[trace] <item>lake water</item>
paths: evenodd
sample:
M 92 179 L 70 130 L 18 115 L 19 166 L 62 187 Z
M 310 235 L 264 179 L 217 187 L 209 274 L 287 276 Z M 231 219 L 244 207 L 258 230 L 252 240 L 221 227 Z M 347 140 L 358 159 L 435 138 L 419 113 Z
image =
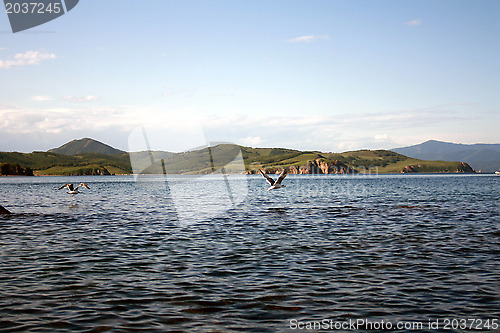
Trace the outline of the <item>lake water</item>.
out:
M 451 327 L 451 320 L 475 320 L 475 325 L 500 321 L 500 177 L 492 175 L 471 175 L 287 176 L 283 190 L 267 192 L 268 185 L 261 176 L 230 176 L 226 177 L 146 177 L 136 182 L 132 176 L 88 177 L 0 177 L 0 203 L 15 214 L 0 217 L 0 331 L 58 332 L 63 331 L 102 332 L 106 331 L 265 332 L 293 331 L 324 319 L 340 324 L 358 320 L 367 320 L 353 331 L 369 328 L 367 321 L 389 323 L 412 322 L 423 323 L 422 331 L 429 331 L 429 321 L 437 321 L 444 332 L 466 331 L 457 326 Z M 92 188 L 73 197 L 56 189 L 67 182 L 78 183 L 82 180 Z M 449 329 L 444 331 L 446 320 L 450 321 Z M 410 331 L 393 327 L 389 331 Z

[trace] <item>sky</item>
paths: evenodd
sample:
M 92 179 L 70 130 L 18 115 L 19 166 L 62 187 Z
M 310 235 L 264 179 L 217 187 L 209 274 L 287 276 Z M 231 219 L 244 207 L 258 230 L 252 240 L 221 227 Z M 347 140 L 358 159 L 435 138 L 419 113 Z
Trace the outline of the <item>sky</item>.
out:
M 500 2 L 495 0 L 384 1 L 286 0 L 261 1 L 123 0 L 82 0 L 73 10 L 54 20 L 23 32 L 12 33 L 6 13 L 0 11 L 0 151 L 45 151 L 75 139 L 90 137 L 120 149 L 133 151 L 145 148 L 180 151 L 215 142 L 228 142 L 255 147 L 276 147 L 333 152 L 361 149 L 387 149 L 417 144 L 431 139 L 460 143 L 500 143 L 500 19 Z

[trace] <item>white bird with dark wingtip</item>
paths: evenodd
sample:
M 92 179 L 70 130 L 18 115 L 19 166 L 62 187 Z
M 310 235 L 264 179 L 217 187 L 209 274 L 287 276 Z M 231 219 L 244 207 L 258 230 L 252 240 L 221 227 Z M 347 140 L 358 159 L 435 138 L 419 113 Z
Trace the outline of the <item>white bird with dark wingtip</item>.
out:
M 90 188 L 87 184 L 83 183 L 81 183 L 75 188 L 73 184 L 72 183 L 68 183 L 58 189 L 59 190 L 64 189 L 62 188 L 67 188 L 68 190 L 66 193 L 74 195 L 80 193 L 78 190 L 79 187 L 82 186 L 88 189 L 90 189 Z
M 278 188 L 286 187 L 286 185 L 282 185 L 281 183 L 285 177 L 286 177 L 287 173 L 286 169 L 283 169 L 283 170 L 276 181 L 275 181 L 261 170 L 259 170 L 261 174 L 265 177 L 266 180 L 270 183 L 271 187 L 268 188 L 268 191 L 275 189 L 280 189 Z

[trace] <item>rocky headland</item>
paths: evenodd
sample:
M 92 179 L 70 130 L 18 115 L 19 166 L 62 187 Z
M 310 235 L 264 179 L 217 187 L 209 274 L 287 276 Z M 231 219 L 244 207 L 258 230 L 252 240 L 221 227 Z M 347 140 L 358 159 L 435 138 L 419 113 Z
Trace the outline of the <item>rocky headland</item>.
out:
M 224 168 L 225 172 L 256 174 L 260 168 L 271 174 L 280 173 L 285 167 L 289 174 L 338 174 L 429 173 L 474 173 L 473 168 L 465 162 L 433 161 L 415 159 L 388 150 L 362 150 L 339 153 L 312 151 L 304 151 L 282 148 L 258 148 L 246 147 L 233 144 L 222 144 L 212 147 L 178 153 L 163 151 L 148 151 L 136 152 L 132 155 L 86 137 L 85 139 L 75 140 L 59 148 L 44 152 L 21 153 L 15 152 L 0 152 L 0 175 L 104 175 L 140 173 L 151 174 L 209 174 L 218 169 Z M 236 165 L 235 161 L 242 158 L 244 165 Z M 133 156 L 134 168 L 132 167 L 131 156 Z
M 407 165 L 402 169 L 401 169 L 400 173 L 407 173 L 432 172 L 436 172 L 436 170 L 435 169 L 429 170 L 429 168 L 425 166 L 419 164 L 417 165 Z M 456 173 L 475 173 L 475 170 L 468 164 L 464 162 L 461 162 L 457 165 L 456 170 L 449 171 L 451 170 L 444 170 L 438 172 L 445 173 L 453 172 Z
M 289 174 L 354 174 L 359 173 L 355 169 L 337 160 L 328 160 L 323 157 L 319 157 L 315 159 L 307 162 L 307 164 L 302 166 L 292 165 L 287 167 Z M 262 169 L 269 174 L 279 174 L 283 168 L 281 167 L 278 166 L 274 167 L 266 167 Z M 251 170 L 246 173 L 249 174 L 254 174 L 258 172 L 257 170 Z
M 3 176 L 33 176 L 34 174 L 32 169 L 28 167 L 22 167 L 18 164 L 2 163 L 0 163 L 0 175 Z

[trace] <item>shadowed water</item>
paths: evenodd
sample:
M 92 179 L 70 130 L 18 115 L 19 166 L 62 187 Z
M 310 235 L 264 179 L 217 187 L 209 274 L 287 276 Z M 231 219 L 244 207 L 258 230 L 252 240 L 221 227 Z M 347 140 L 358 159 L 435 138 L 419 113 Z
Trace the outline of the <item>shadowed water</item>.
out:
M 228 176 L 247 185 L 244 201 L 233 205 L 221 196 L 224 207 L 216 207 L 206 196 L 217 197 L 223 188 L 219 180 L 192 183 L 188 177 L 182 201 L 175 200 L 161 177 L 152 177 L 137 184 L 132 177 L 72 177 L 0 178 L 1 204 L 15 214 L 0 217 L 0 332 L 25 331 L 39 332 L 70 331 L 94 332 L 113 331 L 179 331 L 222 332 L 245 331 L 265 332 L 290 331 L 290 319 L 311 320 L 331 319 L 341 321 L 360 318 L 390 321 L 425 321 L 438 318 L 465 318 L 500 319 L 500 259 L 499 176 L 422 175 L 418 176 L 290 176 L 285 179 L 286 189 L 270 192 L 263 177 Z M 64 183 L 85 181 L 91 188 L 74 197 L 55 190 Z M 196 206 L 205 209 L 203 219 L 196 219 Z M 192 208 L 178 214 L 179 203 Z

